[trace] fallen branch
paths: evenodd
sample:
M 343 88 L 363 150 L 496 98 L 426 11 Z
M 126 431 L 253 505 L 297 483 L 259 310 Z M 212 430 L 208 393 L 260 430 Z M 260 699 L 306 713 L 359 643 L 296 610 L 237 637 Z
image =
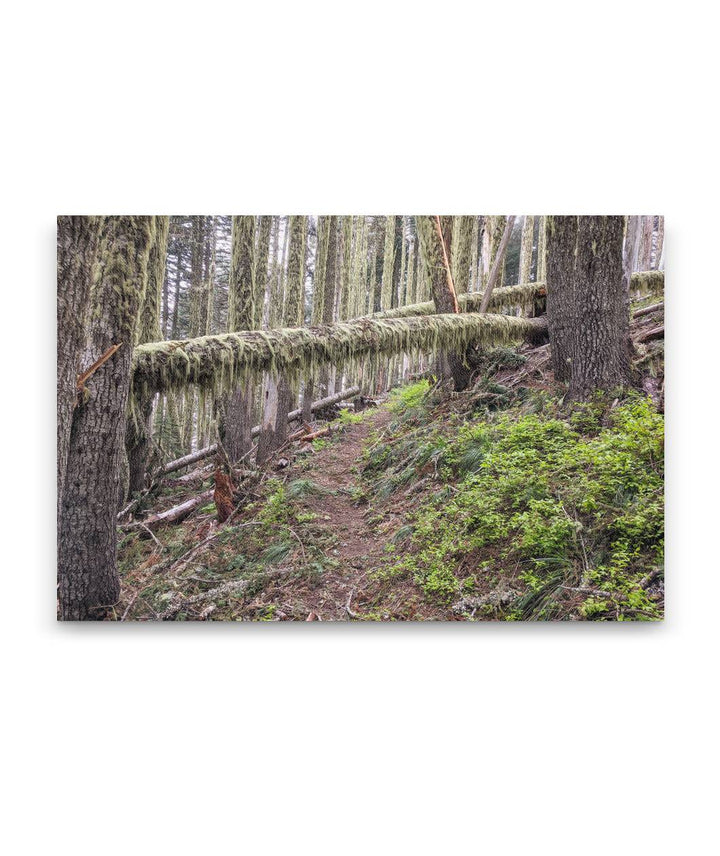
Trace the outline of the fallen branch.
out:
M 634 311 L 633 313 L 633 317 L 639 317 L 651 314 L 657 311 L 664 311 L 664 302 L 660 302 Z
M 434 353 L 450 349 L 458 352 L 472 343 L 484 348 L 526 339 L 533 342 L 542 338 L 547 330 L 547 319 L 529 318 L 491 314 L 463 313 L 392 319 L 367 318 L 315 327 L 303 327 L 257 331 L 243 331 L 176 341 L 158 342 L 136 346 L 133 356 L 133 394 L 135 398 L 152 393 L 185 388 L 191 384 L 217 393 L 234 389 L 243 377 L 247 378 L 267 372 L 284 372 L 288 378 L 299 377 L 325 363 L 340 366 L 383 355 Z
M 299 437 L 302 442 L 309 442 L 321 436 L 326 435 L 330 433 L 329 426 L 319 430 Z
M 79 397 L 84 393 L 86 381 L 108 360 L 119 350 L 123 343 L 121 342 L 110 347 L 84 372 L 78 376 L 77 383 L 77 393 Z
M 649 330 L 638 337 L 638 342 L 643 343 L 653 340 L 664 338 L 664 325 L 660 325 Z
M 217 450 L 217 443 L 209 446 L 165 464 L 162 470 L 163 475 L 169 474 L 213 455 Z M 360 394 L 360 388 L 355 386 L 312 403 L 310 411 L 315 412 L 356 396 Z M 288 422 L 292 422 L 301 418 L 303 409 L 297 409 L 288 413 Z M 257 437 L 262 429 L 259 425 L 252 428 L 251 437 Z
M 203 493 L 165 511 L 151 516 L 140 522 L 129 524 L 123 528 L 128 529 L 153 527 L 182 521 L 201 505 L 213 497 L 214 489 L 203 492 Z
M 160 620 L 171 620 L 183 609 L 214 599 L 222 599 L 231 594 L 243 593 L 254 580 L 246 579 L 227 582 L 222 585 L 208 591 L 184 598 L 179 593 L 175 593 L 171 604 L 158 616 Z M 264 576 L 277 575 L 289 572 L 281 570 L 265 571 Z

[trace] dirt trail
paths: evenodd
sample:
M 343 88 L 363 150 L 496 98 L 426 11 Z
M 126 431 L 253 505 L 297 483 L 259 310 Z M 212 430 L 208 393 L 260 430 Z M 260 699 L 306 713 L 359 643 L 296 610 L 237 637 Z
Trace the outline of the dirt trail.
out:
M 366 520 L 367 506 L 357 505 L 352 494 L 353 487 L 359 486 L 357 467 L 361 460 L 364 442 L 373 431 L 383 428 L 390 421 L 390 413 L 384 408 L 380 408 L 365 416 L 362 422 L 348 426 L 337 440 L 315 454 L 310 477 L 315 483 L 330 492 L 306 497 L 305 506 L 317 516 L 317 523 L 331 531 L 338 539 L 328 555 L 339 562 L 339 568 L 326 574 L 314 606 L 323 618 L 349 618 L 345 605 L 351 592 L 355 595 L 368 572 L 378 565 L 386 543 Z

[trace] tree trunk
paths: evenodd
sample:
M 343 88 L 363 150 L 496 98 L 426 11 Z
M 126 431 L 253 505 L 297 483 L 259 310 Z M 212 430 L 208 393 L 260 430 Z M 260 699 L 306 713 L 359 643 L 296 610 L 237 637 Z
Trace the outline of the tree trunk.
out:
M 538 241 L 537 250 L 536 273 L 536 282 L 546 282 L 547 274 L 547 216 L 542 216 L 539 218 Z
M 578 218 L 574 216 L 549 216 L 545 218 L 546 237 L 543 242 L 547 248 L 547 311 L 551 349 L 551 357 L 555 380 L 559 382 L 570 381 L 572 350 L 574 284 L 576 273 L 576 252 L 578 237 Z
M 154 238 L 149 252 L 147 285 L 136 332 L 136 344 L 161 341 L 160 318 L 168 241 L 169 217 L 155 217 L 156 225 Z M 126 442 L 126 448 L 128 459 L 128 496 L 145 488 L 148 463 L 152 442 L 152 428 L 153 394 L 149 393 L 141 397 L 136 406 L 135 411 L 128 419 Z
M 148 257 L 155 227 L 155 217 L 107 217 L 102 228 L 93 292 L 91 326 L 87 340 L 86 365 L 113 346 L 122 342 L 122 347 L 91 376 L 82 403 L 74 411 L 65 483 L 61 503 L 58 555 L 58 594 L 61 620 L 101 619 L 120 596 L 116 562 L 116 517 L 119 501 L 119 475 L 125 455 L 126 410 L 128 402 L 132 356 L 131 345 L 147 282 Z
M 267 378 L 264 389 L 262 427 L 256 455 L 257 462 L 262 463 L 277 449 L 284 443 L 287 437 L 287 417 L 293 403 L 293 392 L 288 380 L 281 375 L 278 379 L 271 374 Z M 287 278 L 283 311 L 283 322 L 286 327 L 302 327 L 304 311 L 304 285 L 306 230 L 306 218 L 302 216 L 291 216 L 287 227 L 289 232 Z
M 519 274 L 518 283 L 523 283 L 530 282 L 531 278 L 532 255 L 533 245 L 534 223 L 535 219 L 534 216 L 525 215 L 524 218 L 521 244 Z
M 416 220 L 421 252 L 425 268 L 430 284 L 437 314 L 459 313 L 459 307 L 452 277 L 446 242 L 446 238 L 452 238 L 447 226 L 444 230 L 441 218 L 430 216 L 418 216 Z M 440 352 L 437 357 L 442 368 L 446 363 L 455 385 L 457 391 L 466 388 L 470 374 L 469 369 L 465 366 L 462 355 L 457 353 L 445 354 Z
M 453 280 L 458 294 L 467 293 L 471 290 L 471 263 L 473 232 L 477 222 L 476 218 L 468 216 L 456 217 L 456 224 L 455 228 L 457 252 L 453 262 Z
M 572 371 L 569 392 L 570 400 L 586 400 L 596 389 L 610 389 L 628 384 L 630 371 L 629 354 L 629 273 L 623 263 L 624 217 L 578 217 L 577 260 L 575 271 L 575 291 L 572 303 Z
M 82 355 L 85 345 L 85 323 L 101 219 L 97 217 L 64 216 L 57 219 L 57 277 L 58 281 L 57 298 L 57 499 L 59 508 L 65 477 L 73 412 L 77 398 L 77 383 Z
M 232 228 L 232 249 L 228 296 L 228 332 L 256 329 L 261 310 L 257 304 L 259 298 L 255 285 L 255 218 L 251 216 L 234 216 Z M 231 462 L 236 462 L 251 450 L 250 432 L 252 427 L 252 384 L 237 387 L 228 400 L 218 403 L 218 427 L 221 441 Z

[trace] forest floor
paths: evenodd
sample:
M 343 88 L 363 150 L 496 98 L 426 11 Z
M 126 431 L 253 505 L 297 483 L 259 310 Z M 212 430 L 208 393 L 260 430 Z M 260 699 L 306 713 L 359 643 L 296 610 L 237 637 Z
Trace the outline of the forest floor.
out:
M 120 529 L 121 600 L 114 612 L 121 620 L 585 620 L 589 619 L 656 620 L 663 615 L 662 532 L 663 348 L 657 338 L 644 339 L 662 320 L 656 310 L 634 320 L 636 389 L 606 396 L 568 411 L 552 378 L 548 348 L 498 349 L 486 355 L 472 388 L 457 395 L 423 380 L 393 391 L 380 405 L 357 414 L 345 409 L 329 424 L 329 435 L 287 445 L 270 463 L 240 484 L 237 512 L 224 524 L 217 523 L 212 500 L 182 523 L 166 525 L 150 534 L 142 529 Z M 166 481 L 151 510 L 169 507 L 212 487 L 212 469 L 201 467 L 188 477 Z

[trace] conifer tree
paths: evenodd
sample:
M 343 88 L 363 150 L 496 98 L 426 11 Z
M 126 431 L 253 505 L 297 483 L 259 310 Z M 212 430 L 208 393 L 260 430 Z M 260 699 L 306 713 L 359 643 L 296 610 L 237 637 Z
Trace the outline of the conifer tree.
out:
M 255 329 L 259 317 L 256 306 L 257 297 L 255 286 L 255 218 L 251 216 L 234 216 L 232 227 L 232 252 L 229 279 L 228 304 L 228 332 Z M 252 410 L 252 385 L 248 383 L 238 387 L 227 402 L 219 405 L 219 427 L 220 437 L 231 463 L 240 460 L 251 448 Z
M 524 215 L 523 222 L 521 244 L 518 283 L 526 283 L 531 281 L 532 254 L 533 246 L 534 224 L 535 220 L 534 216 Z
M 60 520 L 58 544 L 58 593 L 61 619 L 66 620 L 101 619 L 119 598 L 119 585 L 116 560 L 116 518 L 120 497 L 120 473 L 125 454 L 126 413 L 130 389 L 130 375 L 135 331 L 147 284 L 149 255 L 156 227 L 155 217 L 107 217 L 103 220 L 91 290 L 89 324 L 83 368 L 88 371 L 94 362 L 105 355 L 107 359 L 86 379 L 78 406 L 74 410 L 64 486 L 60 502 Z
M 155 220 L 155 229 L 149 253 L 147 270 L 148 274 L 144 298 L 141 307 L 134 344 L 140 344 L 159 341 L 163 339 L 160 328 L 162 292 L 165 276 L 169 226 L 169 217 L 159 215 Z M 140 396 L 133 413 L 129 416 L 126 437 L 126 446 L 128 462 L 128 495 L 141 490 L 145 487 L 149 455 L 152 442 L 152 419 L 153 399 L 152 395 Z
M 101 220 L 97 217 L 60 216 L 57 222 L 57 261 L 58 281 L 57 304 L 57 480 L 58 502 L 62 492 L 69 448 L 72 418 L 77 398 L 77 382 L 85 344 L 85 325 Z
M 285 376 L 275 377 L 269 374 L 264 392 L 262 425 L 257 448 L 257 462 L 263 463 L 269 455 L 283 444 L 287 436 L 287 417 L 290 410 L 293 396 L 289 381 Z M 302 327 L 303 319 L 306 230 L 306 218 L 302 216 L 290 216 L 288 226 L 288 257 L 285 296 L 282 318 L 283 327 Z

